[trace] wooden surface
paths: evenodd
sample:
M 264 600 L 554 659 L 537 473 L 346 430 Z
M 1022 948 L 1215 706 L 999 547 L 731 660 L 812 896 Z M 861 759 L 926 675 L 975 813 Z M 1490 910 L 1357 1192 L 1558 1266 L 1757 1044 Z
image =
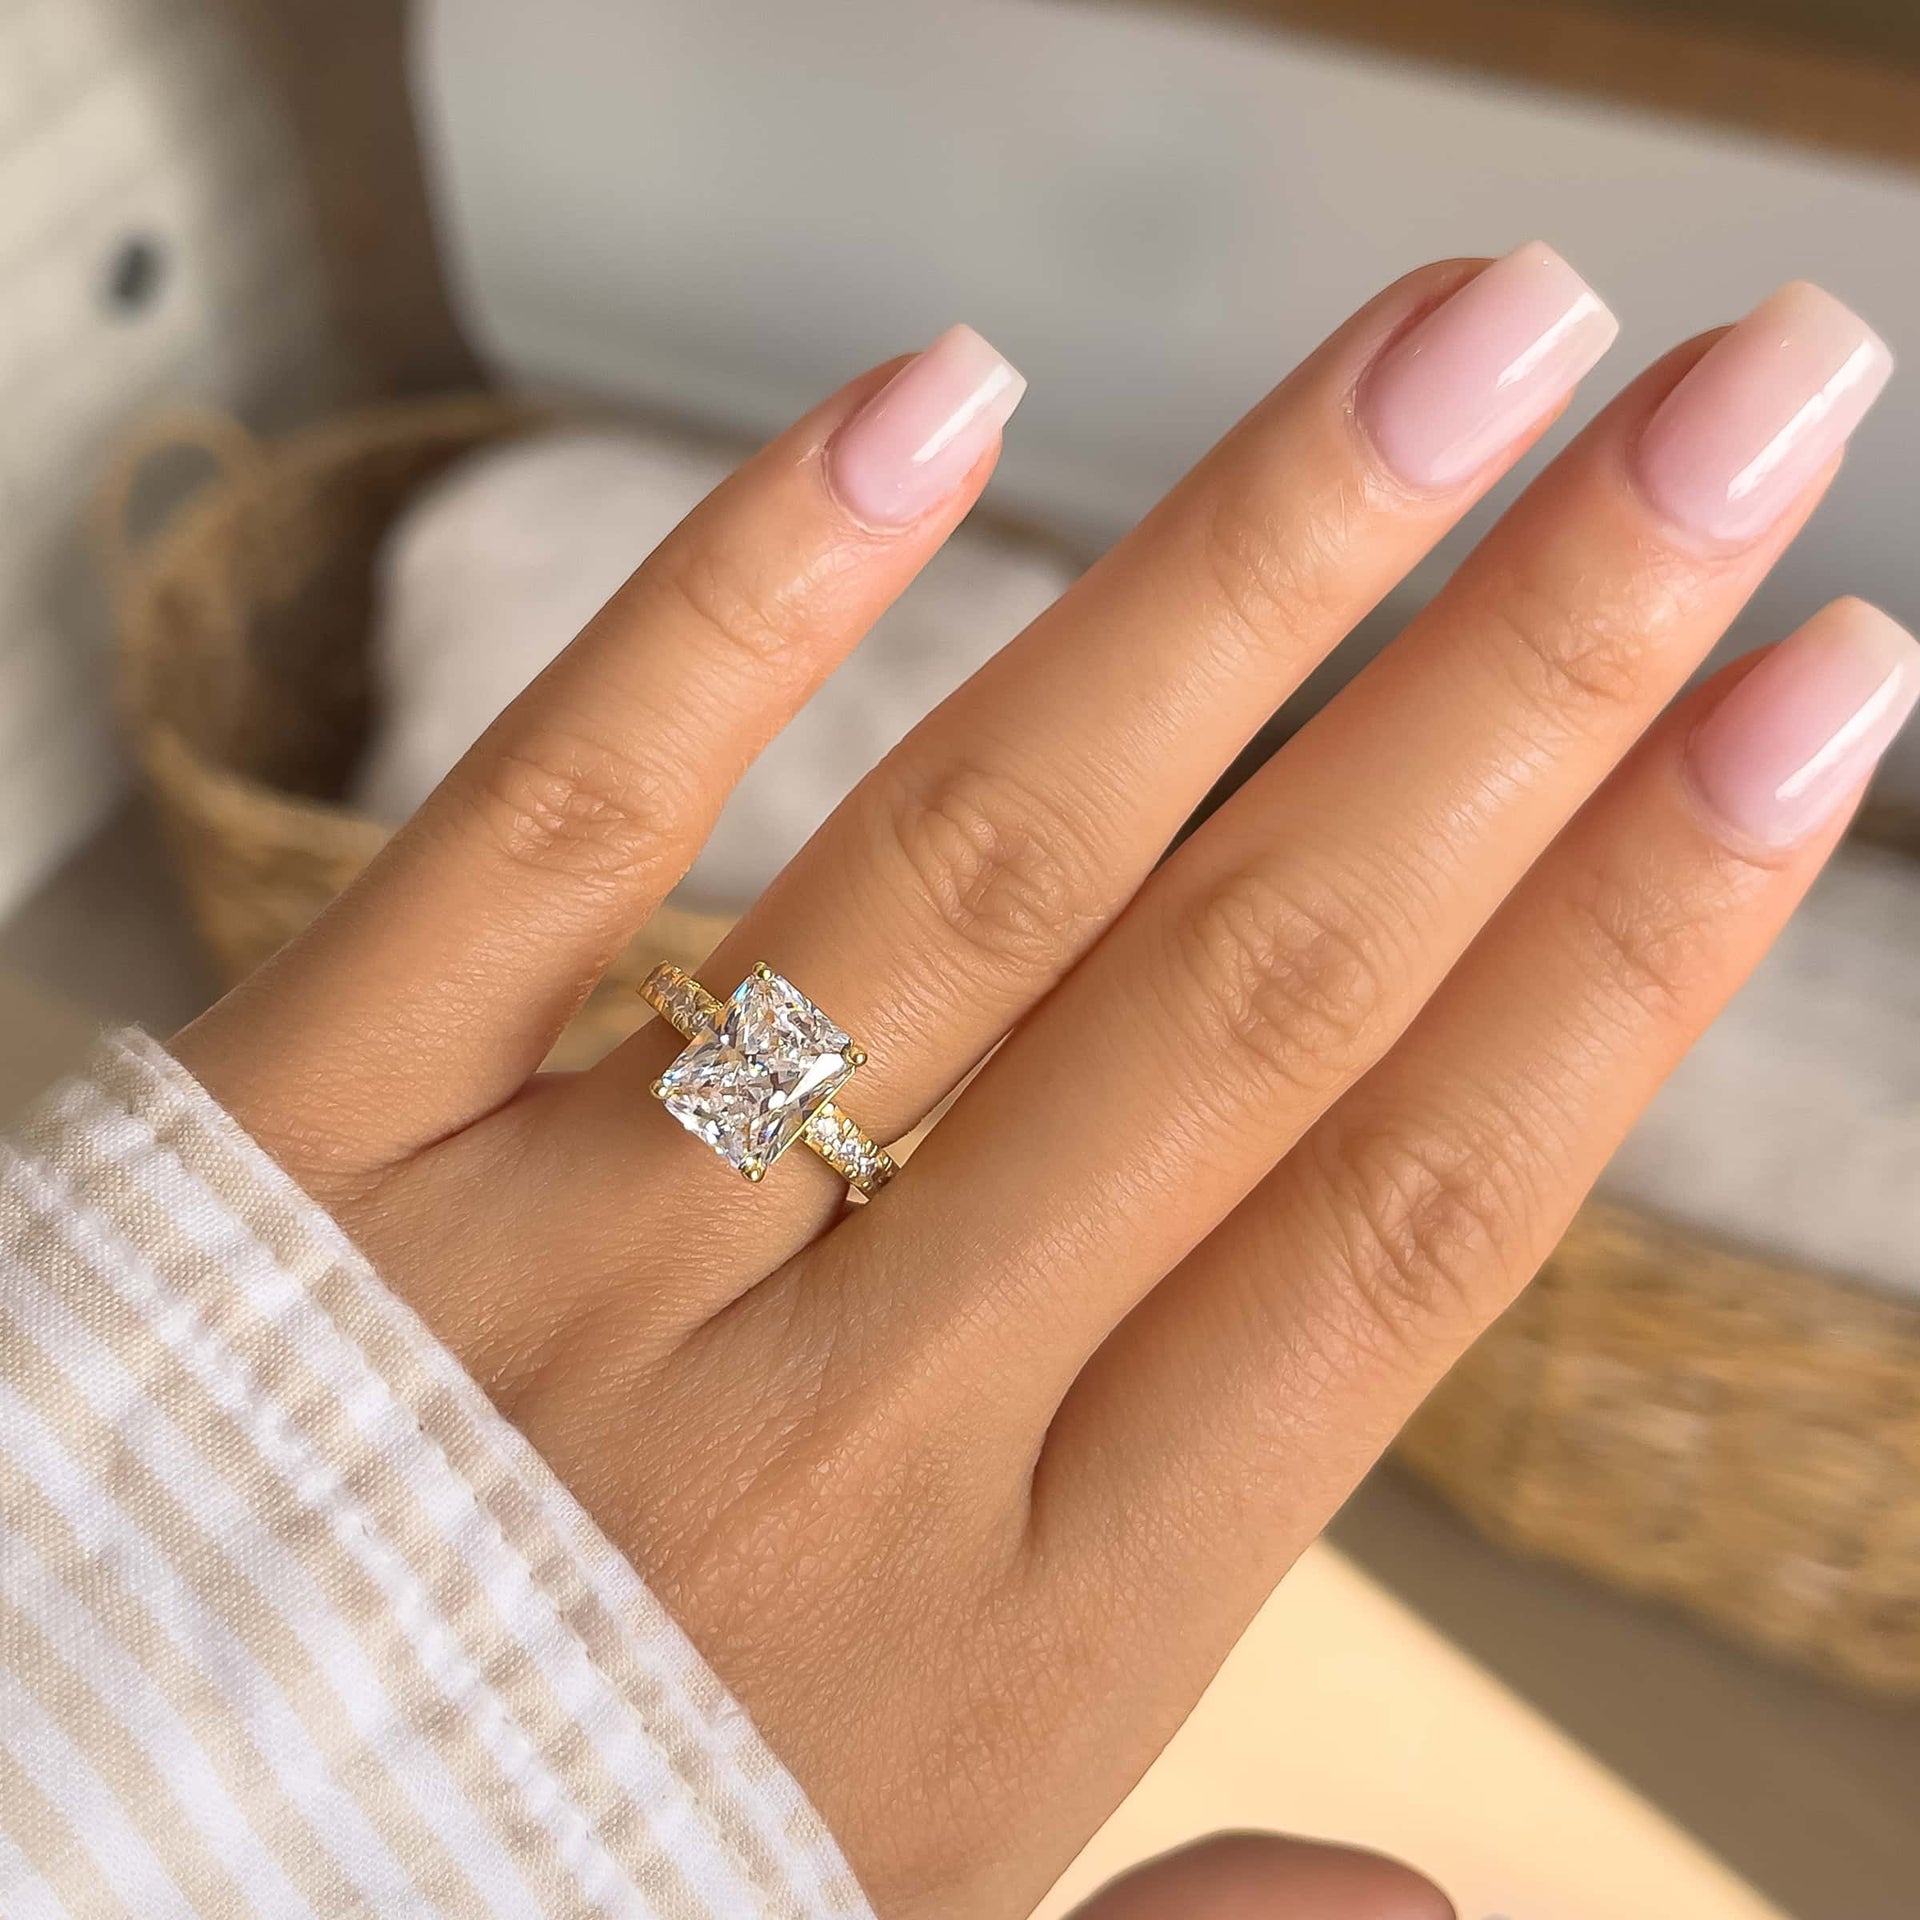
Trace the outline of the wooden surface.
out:
M 442 278 L 404 70 L 405 0 L 228 0 L 282 95 L 302 149 L 340 325 L 374 395 L 422 395 L 478 385 L 479 370 L 454 320 Z
M 1665 19 L 1733 33 L 1763 33 L 1836 53 L 1857 54 L 1872 60 L 1888 59 L 1920 68 L 1920 13 L 1910 0 L 1588 0 L 1605 11 Z
M 1494 1546 L 1405 1472 L 1391 1464 L 1373 1473 L 1334 1523 L 1332 1542 L 1432 1630 L 1526 1701 L 1796 1920 L 1915 1920 L 1920 1851 L 1914 1782 L 1920 1779 L 1920 1710 L 1849 1691 L 1709 1635 L 1683 1616 L 1545 1562 L 1521 1559 Z M 1690 1920 L 1683 1913 L 1647 1920 Z
M 1652 1807 L 1323 1542 L 1311 1548 L 1256 1620 L 1180 1733 L 1039 1910 L 1036 1920 L 1057 1920 L 1097 1884 L 1135 1862 L 1211 1831 L 1252 1828 L 1291 1831 L 1367 1846 L 1417 1865 L 1446 1890 L 1461 1916 L 1609 1920 L 1658 1916 L 1689 1920 L 1785 1920 L 1782 1915 Z
M 1206 10 L 1310 33 L 1386 53 L 1488 73 L 1593 98 L 1731 126 L 1809 145 L 1920 165 L 1920 8 L 1907 0 L 1595 0 L 1172 0 Z

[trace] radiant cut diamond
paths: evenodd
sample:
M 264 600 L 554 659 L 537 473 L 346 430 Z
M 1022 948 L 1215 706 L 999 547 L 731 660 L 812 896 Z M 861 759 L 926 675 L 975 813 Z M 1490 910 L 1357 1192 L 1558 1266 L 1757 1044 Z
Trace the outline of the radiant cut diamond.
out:
M 779 974 L 756 969 L 727 999 L 719 1027 L 693 1040 L 662 1076 L 655 1090 L 671 1115 L 744 1175 L 757 1179 L 798 1138 L 812 1118 L 848 1080 L 857 1064 L 851 1039 Z

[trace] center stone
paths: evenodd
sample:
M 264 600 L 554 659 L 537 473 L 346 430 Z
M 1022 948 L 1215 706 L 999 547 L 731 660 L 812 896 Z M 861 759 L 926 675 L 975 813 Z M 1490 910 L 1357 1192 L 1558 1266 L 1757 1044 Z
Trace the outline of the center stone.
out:
M 799 1136 L 814 1115 L 855 1071 L 850 1038 L 780 974 L 755 970 L 729 997 L 719 1029 L 694 1039 L 664 1073 L 655 1089 L 670 1114 L 740 1172 L 757 1179 Z

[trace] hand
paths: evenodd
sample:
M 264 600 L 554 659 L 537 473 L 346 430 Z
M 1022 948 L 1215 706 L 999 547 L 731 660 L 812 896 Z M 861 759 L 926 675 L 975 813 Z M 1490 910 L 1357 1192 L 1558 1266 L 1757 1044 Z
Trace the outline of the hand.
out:
M 1888 366 L 1884 349 L 1835 301 L 1793 288 L 1728 337 L 1685 345 L 1639 379 L 1524 496 L 1402 638 L 1164 862 L 1181 823 L 1283 698 L 1533 440 L 1612 336 L 1611 320 L 1562 261 L 1542 250 L 1422 270 L 1370 303 L 1208 456 L 1146 521 L 869 776 L 700 972 L 723 995 L 765 959 L 858 1036 L 870 1054 L 844 1105 L 883 1140 L 904 1133 L 993 1052 L 897 1183 L 860 1207 L 804 1149 L 750 1187 L 649 1096 L 683 1042 L 657 1022 L 582 1076 L 535 1073 L 592 980 L 685 871 L 737 774 L 938 546 L 984 485 L 1018 379 L 972 334 L 859 380 L 758 455 L 677 531 L 312 930 L 178 1039 L 178 1055 L 348 1231 L 489 1390 L 657 1590 L 816 1799 L 884 1917 L 1023 1913 L 1140 1774 L 1265 1596 L 1424 1394 L 1542 1261 L 1639 1106 L 1756 960 L 1819 868 L 1917 683 L 1913 642 L 1854 602 L 1662 712 L 1813 506 Z

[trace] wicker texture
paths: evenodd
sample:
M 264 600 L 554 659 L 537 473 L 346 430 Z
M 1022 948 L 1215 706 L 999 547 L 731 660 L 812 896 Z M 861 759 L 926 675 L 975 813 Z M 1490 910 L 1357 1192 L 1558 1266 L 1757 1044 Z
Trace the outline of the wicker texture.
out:
M 173 851 L 196 924 L 224 981 L 236 981 L 308 923 L 378 852 L 386 832 L 340 800 L 365 740 L 370 708 L 369 642 L 377 551 L 400 509 L 447 465 L 480 447 L 525 433 L 548 417 L 503 400 L 482 396 L 368 410 L 265 448 L 222 418 L 180 414 L 157 421 L 124 450 L 101 492 L 98 533 L 118 607 L 124 714 Z M 668 907 L 643 929 L 569 1028 L 552 1057 L 557 1066 L 587 1065 L 650 1016 L 633 989 L 661 958 L 697 966 L 725 930 L 725 920 Z M 124 529 L 143 474 L 186 451 L 211 459 L 218 476 L 177 510 L 150 546 L 133 548 Z
M 1816 1274 L 1765 1264 L 1613 1206 L 1590 1203 L 1528 1292 L 1458 1365 L 1401 1438 L 1401 1456 L 1497 1540 L 1588 1569 L 1623 1587 L 1697 1608 L 1741 1639 L 1882 1692 L 1920 1694 L 1920 1310 Z
M 1615 1207 L 1588 1206 L 1535 1285 L 1438 1388 L 1402 1440 L 1403 1457 L 1494 1537 L 1691 1609 L 1750 1642 L 1890 1694 L 1920 1694 L 1920 1312 L 1821 1275 L 1768 1266 Z M 159 802 L 198 924 L 225 977 L 238 978 L 304 925 L 377 851 L 384 833 L 339 801 L 366 730 L 373 558 L 405 501 L 453 459 L 535 425 L 536 415 L 495 399 L 378 409 L 261 449 L 227 422 L 176 418 L 131 447 L 102 497 L 103 536 L 117 585 L 128 721 Z M 661 958 L 697 969 L 724 923 L 667 909 L 638 938 L 570 1029 L 555 1058 L 579 1065 L 607 1050 L 646 1013 L 633 988 Z M 211 455 L 221 471 L 142 552 L 127 553 L 121 531 L 137 476 L 156 454 L 183 445 Z M 1911 821 L 1878 819 L 1878 838 L 1913 841 Z

